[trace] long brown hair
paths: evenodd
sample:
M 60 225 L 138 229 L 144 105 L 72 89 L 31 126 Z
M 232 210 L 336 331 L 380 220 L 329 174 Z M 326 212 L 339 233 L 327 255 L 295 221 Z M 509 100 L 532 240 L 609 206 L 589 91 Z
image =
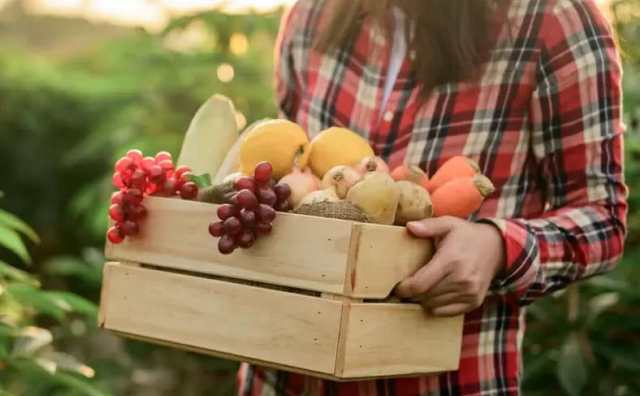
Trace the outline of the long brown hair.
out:
M 413 62 L 416 78 L 422 89 L 422 93 L 426 94 L 438 85 L 466 80 L 475 76 L 486 59 L 493 44 L 495 31 L 493 23 L 497 4 L 506 4 L 510 0 L 328 0 L 330 19 L 327 27 L 317 37 L 316 48 L 322 52 L 343 48 L 359 33 L 364 17 L 370 15 L 382 22 L 389 13 L 389 7 L 395 5 L 404 11 L 410 21 L 405 32 L 411 50 L 415 51 L 415 58 Z M 411 24 L 415 26 L 412 34 L 409 28 Z

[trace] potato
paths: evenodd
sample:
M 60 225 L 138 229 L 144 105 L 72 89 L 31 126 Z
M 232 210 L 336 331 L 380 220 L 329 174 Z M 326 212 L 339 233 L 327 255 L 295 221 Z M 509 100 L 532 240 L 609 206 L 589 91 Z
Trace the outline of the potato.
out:
M 388 173 L 375 171 L 366 174 L 362 180 L 354 185 L 348 192 L 346 200 L 363 209 L 372 223 L 383 224 L 390 225 L 394 223 L 399 197 L 399 191 L 394 181 Z
M 410 221 L 420 220 L 431 217 L 433 214 L 433 210 L 430 196 L 427 190 L 421 186 L 410 181 L 398 181 L 396 184 L 400 192 L 398 207 L 395 220 L 395 223 L 399 225 L 404 225 Z

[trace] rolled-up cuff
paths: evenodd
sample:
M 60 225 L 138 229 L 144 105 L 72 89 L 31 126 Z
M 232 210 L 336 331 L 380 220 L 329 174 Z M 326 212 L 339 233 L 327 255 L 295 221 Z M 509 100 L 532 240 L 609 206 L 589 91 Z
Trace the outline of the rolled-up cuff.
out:
M 537 240 L 534 233 L 527 225 L 525 221 L 487 218 L 478 220 L 478 222 L 494 225 L 499 230 L 503 240 L 505 252 L 505 268 L 494 279 L 491 286 L 491 291 L 501 294 L 512 294 L 522 303 L 527 303 L 526 299 L 523 299 L 532 283 L 535 282 L 536 277 L 539 267 L 539 252 Z

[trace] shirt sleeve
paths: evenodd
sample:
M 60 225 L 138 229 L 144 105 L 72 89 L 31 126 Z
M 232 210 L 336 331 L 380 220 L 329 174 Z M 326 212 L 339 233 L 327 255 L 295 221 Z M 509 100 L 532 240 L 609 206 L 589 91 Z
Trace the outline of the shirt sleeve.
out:
M 294 57 L 295 51 L 295 45 L 297 41 L 304 40 L 301 36 L 302 32 L 299 28 L 300 24 L 304 22 L 303 9 L 306 6 L 301 2 L 297 0 L 283 15 L 276 41 L 274 58 L 275 60 L 275 86 L 279 117 L 295 120 L 300 104 L 300 90 L 301 86 L 299 76 L 296 70 Z
M 506 269 L 494 282 L 493 291 L 515 298 L 521 306 L 581 279 L 612 270 L 622 254 L 626 230 L 627 194 L 623 173 L 623 125 L 621 119 L 621 72 L 620 61 L 610 27 L 593 0 L 557 0 L 553 10 L 545 15 L 541 30 L 541 49 L 538 73 L 538 83 L 530 104 L 530 120 L 533 152 L 540 174 L 548 209 L 542 217 L 537 219 L 489 219 L 503 235 L 506 257 Z

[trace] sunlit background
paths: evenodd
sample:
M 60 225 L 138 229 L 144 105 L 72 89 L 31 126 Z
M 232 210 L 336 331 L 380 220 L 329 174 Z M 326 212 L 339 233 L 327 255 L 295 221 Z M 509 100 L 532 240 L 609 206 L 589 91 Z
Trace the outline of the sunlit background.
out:
M 39 396 L 192 396 L 233 394 L 236 363 L 124 339 L 96 328 L 107 214 L 114 162 L 130 148 L 138 148 L 148 155 L 164 149 L 176 155 L 193 114 L 210 95 L 218 92 L 234 100 L 238 128 L 263 118 L 276 116 L 273 80 L 273 50 L 282 12 L 294 0 L 0 0 L 0 203 L 0 394 Z M 531 305 L 524 351 L 523 393 L 529 396 L 566 395 L 640 395 L 640 346 L 637 342 L 640 327 L 640 193 L 640 0 L 600 0 L 619 34 L 624 50 L 625 121 L 628 125 L 625 172 L 631 188 L 629 230 L 625 258 L 615 271 Z M 31 224 L 41 239 L 38 244 L 26 241 L 27 249 L 20 250 L 20 238 L 9 240 L 3 209 Z
M 55 14 L 82 17 L 93 21 L 129 25 L 140 25 L 152 30 L 158 30 L 164 27 L 173 16 L 214 8 L 221 8 L 230 13 L 262 12 L 271 11 L 279 6 L 291 4 L 294 0 L 29 0 L 24 2 L 26 10 L 34 13 Z M 12 0 L 0 0 L 1 7 Z

